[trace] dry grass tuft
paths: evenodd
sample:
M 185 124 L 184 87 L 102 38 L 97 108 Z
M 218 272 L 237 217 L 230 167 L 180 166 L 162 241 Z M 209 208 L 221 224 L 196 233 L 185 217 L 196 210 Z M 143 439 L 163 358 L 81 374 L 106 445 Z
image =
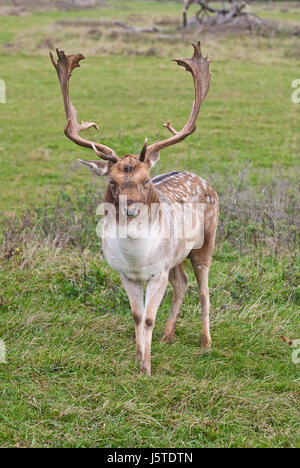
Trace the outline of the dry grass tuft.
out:
M 300 220 L 300 200 L 299 195 L 300 187 L 299 183 L 293 183 L 289 180 L 277 178 L 268 184 L 254 187 L 250 185 L 248 169 L 240 172 L 238 177 L 231 181 L 213 180 L 213 186 L 219 187 L 220 203 L 220 219 L 218 231 L 218 242 L 228 242 L 233 246 L 246 250 L 254 247 L 265 246 L 270 252 L 277 253 L 280 249 L 295 248 L 299 245 Z M 98 203 L 103 199 L 103 194 L 93 186 L 81 197 L 77 195 L 72 200 L 67 193 L 63 185 L 55 206 L 46 205 L 36 210 L 25 210 L 20 217 L 11 217 L 7 222 L 3 234 L 4 240 L 0 249 L 0 255 L 8 260 L 34 241 L 39 245 L 45 244 L 62 250 L 73 246 L 82 250 L 95 246 L 98 250 L 98 239 L 96 233 L 97 220 L 95 214 Z

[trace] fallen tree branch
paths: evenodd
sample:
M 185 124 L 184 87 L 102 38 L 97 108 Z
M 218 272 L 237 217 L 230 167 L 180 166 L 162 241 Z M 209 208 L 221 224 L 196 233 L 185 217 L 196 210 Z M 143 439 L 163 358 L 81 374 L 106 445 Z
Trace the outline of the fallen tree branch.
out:
M 226 21 L 237 16 L 248 14 L 243 11 L 247 5 L 247 3 L 243 2 L 239 4 L 234 0 L 228 0 L 231 5 L 231 8 L 214 8 L 208 5 L 210 0 L 186 0 L 183 12 L 183 27 L 185 28 L 187 25 L 187 12 L 190 6 L 195 3 L 201 7 L 199 11 L 196 13 L 196 17 L 199 22 L 201 22 L 205 16 L 209 16 L 210 13 L 215 15 L 217 19 L 218 24 L 222 23 L 223 19 Z
M 134 27 L 123 22 L 119 21 L 115 21 L 114 24 L 115 25 L 120 27 L 128 31 L 135 32 L 141 32 L 150 33 L 159 32 L 160 30 L 157 26 L 147 27 Z

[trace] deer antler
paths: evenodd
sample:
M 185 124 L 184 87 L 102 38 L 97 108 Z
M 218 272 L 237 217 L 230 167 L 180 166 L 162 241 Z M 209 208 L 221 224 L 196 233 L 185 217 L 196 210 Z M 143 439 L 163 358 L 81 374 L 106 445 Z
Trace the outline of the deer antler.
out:
M 70 99 L 69 92 L 69 83 L 72 72 L 75 68 L 80 67 L 79 61 L 86 59 L 82 54 L 72 55 L 65 55 L 65 53 L 56 49 L 58 57 L 58 61 L 56 62 L 52 53 L 50 51 L 50 56 L 57 73 L 60 84 L 63 97 L 66 116 L 67 120 L 67 124 L 64 131 L 68 138 L 77 144 L 84 147 L 93 149 L 100 158 L 114 163 L 118 161 L 119 159 L 116 153 L 110 148 L 102 144 L 96 143 L 82 138 L 79 133 L 92 127 L 99 130 L 99 128 L 97 124 L 93 122 L 81 122 L 81 125 L 77 121 L 77 112 Z
M 164 148 L 179 143 L 196 130 L 196 123 L 202 102 L 203 102 L 208 92 L 210 83 L 210 78 L 211 74 L 209 70 L 209 66 L 210 60 L 206 57 L 204 58 L 201 53 L 200 42 L 196 44 L 192 44 L 194 49 L 194 53 L 192 59 L 175 59 L 178 65 L 186 67 L 186 71 L 191 72 L 193 76 L 195 92 L 195 98 L 190 116 L 186 124 L 181 131 L 177 131 L 170 125 L 170 121 L 164 125 L 173 135 L 173 136 L 165 140 L 152 144 L 147 148 L 146 159 L 150 157 L 151 154 L 159 151 Z

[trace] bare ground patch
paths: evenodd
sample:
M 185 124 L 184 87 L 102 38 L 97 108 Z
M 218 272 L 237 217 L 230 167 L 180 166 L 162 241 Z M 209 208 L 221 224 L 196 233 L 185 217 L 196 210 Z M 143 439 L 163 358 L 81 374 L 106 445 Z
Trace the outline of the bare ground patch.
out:
M 62 47 L 70 50 L 81 49 L 90 55 L 160 55 L 160 50 L 155 35 L 161 31 L 157 26 L 136 27 L 130 24 L 119 21 L 78 19 L 70 20 L 58 21 L 54 24 L 46 27 L 33 29 L 17 37 L 15 41 L 3 44 L 4 51 L 13 53 L 22 52 L 44 55 L 48 54 L 49 50 L 53 50 L 57 47 Z

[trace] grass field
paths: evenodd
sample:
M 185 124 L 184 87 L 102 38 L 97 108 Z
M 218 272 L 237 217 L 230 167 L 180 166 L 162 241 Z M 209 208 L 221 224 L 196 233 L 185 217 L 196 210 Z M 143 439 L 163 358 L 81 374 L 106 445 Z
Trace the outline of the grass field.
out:
M 175 127 L 185 124 L 192 101 L 191 77 L 169 59 L 190 54 L 193 33 L 179 39 L 175 27 L 180 23 L 182 4 L 174 1 L 108 1 L 102 9 L 74 11 L 26 11 L 20 16 L 10 16 L 5 2 L 0 2 L 0 14 L 4 26 L 0 30 L 1 76 L 7 87 L 7 104 L 1 104 L 0 147 L 1 220 L 0 277 L 0 337 L 7 345 L 7 364 L 0 364 L 0 447 L 300 447 L 299 366 L 292 361 L 292 349 L 280 338 L 300 339 L 299 320 L 300 293 L 299 238 L 299 105 L 291 103 L 292 81 L 299 78 L 299 37 L 286 35 L 252 36 L 200 36 L 204 52 L 213 56 L 211 89 L 201 111 L 197 132 L 184 142 L 163 152 L 154 174 L 170 170 L 192 170 L 210 182 L 221 196 L 221 216 L 219 234 L 210 280 L 213 349 L 208 355 L 200 352 L 201 321 L 195 280 L 189 267 L 190 284 L 181 313 L 174 345 L 159 344 L 172 299 L 169 288 L 158 314 L 153 343 L 153 378 L 141 377 L 135 361 L 134 325 L 125 293 L 116 274 L 106 265 L 96 233 L 96 208 L 103 195 L 105 181 L 92 178 L 73 161 L 94 156 L 66 140 L 63 131 L 65 120 L 56 75 L 47 53 L 56 46 L 68 52 L 83 52 L 88 59 L 72 76 L 71 93 L 80 118 L 100 123 L 100 135 L 91 134 L 122 154 L 139 151 L 146 135 L 151 142 L 166 135 L 162 126 L 170 117 Z M 300 23 L 300 7 L 282 2 L 278 5 L 256 4 L 254 12 L 287 24 Z M 163 34 L 125 34 L 112 22 L 118 20 L 137 26 L 158 24 Z

